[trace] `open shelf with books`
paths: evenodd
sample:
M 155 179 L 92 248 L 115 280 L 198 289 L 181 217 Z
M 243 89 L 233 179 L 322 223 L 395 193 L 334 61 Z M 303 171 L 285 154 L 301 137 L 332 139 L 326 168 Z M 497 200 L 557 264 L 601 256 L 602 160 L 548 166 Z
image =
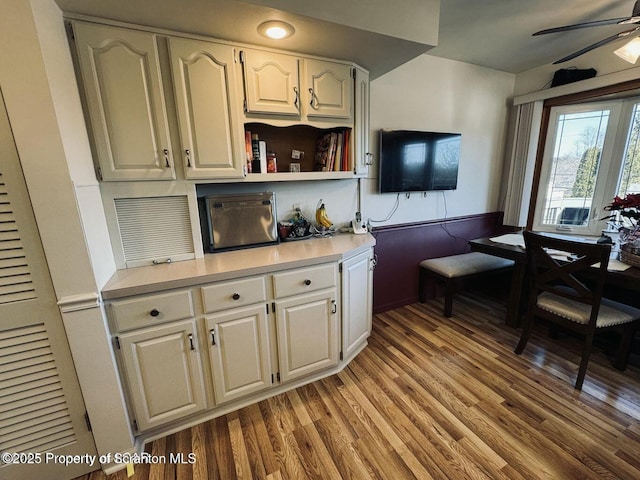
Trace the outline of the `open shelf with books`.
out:
M 337 178 L 353 178 L 353 143 L 351 127 L 341 127 L 324 129 L 305 125 L 298 125 L 279 127 L 261 123 L 245 123 L 245 147 L 247 159 L 247 174 L 246 181 L 270 181 Z

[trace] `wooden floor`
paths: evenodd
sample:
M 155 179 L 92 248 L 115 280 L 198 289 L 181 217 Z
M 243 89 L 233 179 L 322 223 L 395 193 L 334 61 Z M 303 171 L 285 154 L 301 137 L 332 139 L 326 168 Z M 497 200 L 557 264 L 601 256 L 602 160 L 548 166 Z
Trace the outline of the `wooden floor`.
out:
M 550 479 L 640 479 L 640 371 L 636 356 L 626 372 L 615 371 L 602 351 L 593 355 L 581 394 L 573 389 L 578 360 L 576 339 L 550 340 L 542 329 L 538 330 L 521 356 L 512 353 L 519 333 L 503 325 L 504 307 L 471 294 L 457 295 L 452 319 L 443 319 L 441 298 L 376 315 L 369 345 L 342 373 L 149 444 L 145 451 L 159 455 L 195 453 L 195 464 L 136 465 L 134 479 L 332 479 Z M 99 471 L 80 479 L 101 480 L 107 478 Z M 107 480 L 125 480 L 127 472 L 121 471 Z M 560 343 L 569 349 L 563 353 Z

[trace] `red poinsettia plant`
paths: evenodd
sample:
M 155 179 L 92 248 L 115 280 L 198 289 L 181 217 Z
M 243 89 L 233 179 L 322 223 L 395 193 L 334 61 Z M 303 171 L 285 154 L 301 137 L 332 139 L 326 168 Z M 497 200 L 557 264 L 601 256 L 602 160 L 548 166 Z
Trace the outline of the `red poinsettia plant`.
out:
M 637 243 L 640 243 L 640 193 L 630 193 L 623 198 L 616 196 L 610 204 L 604 207 L 605 211 L 616 212 L 604 218 L 615 220 L 620 223 L 619 229 L 620 235 L 620 240 L 622 245 L 626 244 L 636 246 Z

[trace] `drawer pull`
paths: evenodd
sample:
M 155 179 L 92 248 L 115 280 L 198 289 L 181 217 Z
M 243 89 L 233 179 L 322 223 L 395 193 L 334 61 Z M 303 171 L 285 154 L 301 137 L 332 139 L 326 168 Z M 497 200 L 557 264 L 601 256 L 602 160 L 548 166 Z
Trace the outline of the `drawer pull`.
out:
M 337 313 L 337 305 L 336 300 L 332 300 L 332 309 L 331 313 L 333 314 Z
M 154 308 L 149 313 L 150 316 L 155 317 L 156 317 L 160 315 L 160 311 Z
M 239 300 L 240 298 L 240 294 L 236 293 L 235 292 L 232 296 L 233 300 Z
M 304 284 L 308 286 L 312 284 L 310 283 L 312 283 L 310 279 L 305 279 L 304 282 Z
M 216 330 L 212 329 L 210 331 L 212 345 L 214 346 L 216 345 L 215 336 L 215 331 Z
M 193 351 L 195 351 L 195 347 L 193 339 L 193 334 L 189 334 L 188 337 L 190 348 Z

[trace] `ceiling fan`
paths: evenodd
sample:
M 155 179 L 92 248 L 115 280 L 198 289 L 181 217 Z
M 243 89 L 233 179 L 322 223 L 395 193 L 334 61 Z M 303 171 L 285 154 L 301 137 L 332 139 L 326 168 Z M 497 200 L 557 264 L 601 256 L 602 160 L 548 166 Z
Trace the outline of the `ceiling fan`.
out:
M 580 23 L 564 26 L 546 29 L 533 33 L 533 36 L 548 34 L 598 26 L 619 24 L 620 25 L 639 25 L 606 38 L 579 50 L 556 61 L 552 64 L 559 64 L 573 59 L 583 54 L 614 41 L 628 36 L 640 30 L 640 6 L 640 0 L 636 0 L 630 17 L 626 17 L 600 20 Z

